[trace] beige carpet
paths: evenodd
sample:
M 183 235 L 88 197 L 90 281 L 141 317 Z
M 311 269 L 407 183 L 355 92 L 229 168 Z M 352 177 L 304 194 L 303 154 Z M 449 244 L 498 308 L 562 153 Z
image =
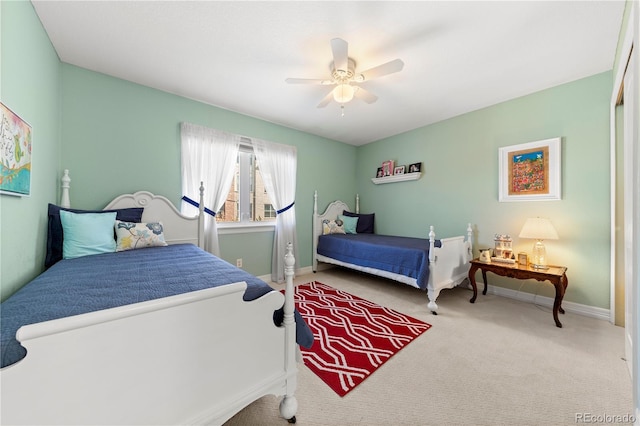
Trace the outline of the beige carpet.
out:
M 297 399 L 298 403 L 297 425 L 576 425 L 577 416 L 630 416 L 633 411 L 631 381 L 624 359 L 623 329 L 604 321 L 569 313 L 561 315 L 562 329 L 555 327 L 550 309 L 493 295 L 479 295 L 475 304 L 469 304 L 470 290 L 459 288 L 443 291 L 438 298 L 439 315 L 434 316 L 426 308 L 426 294 L 409 286 L 341 269 L 332 270 L 296 277 L 295 284 L 317 280 L 430 323 L 433 327 L 401 351 L 345 397 L 341 398 L 303 365 L 299 364 Z M 278 398 L 267 396 L 250 405 L 228 421 L 226 425 L 287 425 L 278 413 Z

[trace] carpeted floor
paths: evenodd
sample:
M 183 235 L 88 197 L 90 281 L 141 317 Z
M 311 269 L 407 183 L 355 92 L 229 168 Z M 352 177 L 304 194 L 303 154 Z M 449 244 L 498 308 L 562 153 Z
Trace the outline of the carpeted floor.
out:
M 459 288 L 443 291 L 438 299 L 441 314 L 434 316 L 426 309 L 426 294 L 405 285 L 341 269 L 332 270 L 296 277 L 295 284 L 316 280 L 422 320 L 432 325 L 430 330 L 419 337 L 392 358 L 363 383 L 344 397 L 339 396 L 302 364 L 299 364 L 297 399 L 299 406 L 297 417 L 299 425 L 573 425 L 580 419 L 631 415 L 633 407 L 630 375 L 624 361 L 623 329 L 604 321 L 569 313 L 562 316 L 563 329 L 554 326 L 551 309 L 492 295 L 479 295 L 475 304 L 469 304 L 470 290 Z M 287 425 L 279 415 L 277 397 L 266 396 L 250 405 L 228 421 L 226 425 Z

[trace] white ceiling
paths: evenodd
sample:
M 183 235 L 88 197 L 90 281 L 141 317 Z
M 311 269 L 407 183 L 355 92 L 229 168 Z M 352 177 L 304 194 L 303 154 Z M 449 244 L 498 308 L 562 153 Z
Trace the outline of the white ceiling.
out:
M 530 93 L 612 69 L 625 1 L 501 1 L 497 2 L 477 1 L 296 1 L 51 1 L 32 1 L 61 61 L 348 144 L 361 145 Z M 329 40 L 338 37 L 347 41 L 358 72 L 400 57 L 405 63 L 403 71 L 361 84 L 380 99 L 371 105 L 358 99 L 346 104 L 343 118 L 335 101 L 322 109 L 316 107 L 331 87 L 285 84 L 285 78 L 328 78 L 332 54 Z

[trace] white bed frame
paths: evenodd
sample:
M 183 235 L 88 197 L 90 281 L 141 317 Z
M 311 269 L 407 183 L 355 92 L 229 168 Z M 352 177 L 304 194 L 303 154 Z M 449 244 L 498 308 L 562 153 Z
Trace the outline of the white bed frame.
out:
M 430 226 L 429 239 L 429 266 L 430 270 L 427 289 L 428 302 L 428 308 L 436 315 L 438 307 L 436 300 L 442 290 L 455 287 L 467 279 L 472 257 L 472 240 L 473 232 L 470 222 L 467 227 L 467 237 L 461 236 L 440 239 L 442 247 L 435 247 L 435 237 L 434 226 Z M 369 267 L 365 267 L 348 263 L 321 255 L 317 253 L 318 238 L 322 233 L 322 220 L 334 220 L 345 210 L 359 213 L 359 196 L 356 194 L 356 209 L 352 211 L 345 202 L 337 200 L 329 204 L 324 213 L 318 215 L 317 206 L 317 190 L 314 194 L 313 222 L 312 229 L 313 235 L 312 239 L 313 245 L 313 272 L 317 271 L 319 261 L 336 265 L 360 271 L 401 282 L 417 288 L 419 287 L 415 278 Z
M 294 424 L 297 405 L 295 395 L 297 371 L 293 292 L 294 258 L 289 244 L 285 260 L 286 296 L 275 290 L 250 303 L 241 300 L 247 284 L 243 282 L 21 327 L 16 336 L 28 352 L 24 359 L 0 371 L 2 424 L 141 424 L 222 424 L 247 405 L 265 395 L 284 396 L 280 404 L 280 414 Z M 202 241 L 202 221 L 182 216 L 166 198 L 145 191 L 116 197 L 106 208 L 145 207 L 143 221 L 162 220 L 169 243 Z M 284 305 L 284 326 L 276 327 L 272 322 L 273 312 Z M 68 201 L 68 181 L 62 199 Z

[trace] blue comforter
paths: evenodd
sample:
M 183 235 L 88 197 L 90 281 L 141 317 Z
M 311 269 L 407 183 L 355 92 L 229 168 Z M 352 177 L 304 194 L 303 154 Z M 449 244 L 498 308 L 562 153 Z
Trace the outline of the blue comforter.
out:
M 1 368 L 14 363 L 26 356 L 26 351 L 15 338 L 16 331 L 24 325 L 156 299 L 245 280 L 248 286 L 242 299 L 253 300 L 273 290 L 264 281 L 190 244 L 181 244 L 89 256 L 60 261 L 25 286 L 0 305 L 1 341 Z M 314 338 L 306 323 L 296 310 L 297 340 L 302 346 L 310 347 Z M 283 315 L 282 310 L 274 312 L 274 322 L 280 323 Z
M 427 288 L 429 273 L 429 240 L 420 238 L 393 236 L 373 234 L 331 234 L 319 236 L 317 251 L 318 254 L 344 262 L 355 265 L 372 268 L 394 273 L 416 279 L 417 284 L 422 290 Z M 440 240 L 435 240 L 435 247 L 441 247 Z

